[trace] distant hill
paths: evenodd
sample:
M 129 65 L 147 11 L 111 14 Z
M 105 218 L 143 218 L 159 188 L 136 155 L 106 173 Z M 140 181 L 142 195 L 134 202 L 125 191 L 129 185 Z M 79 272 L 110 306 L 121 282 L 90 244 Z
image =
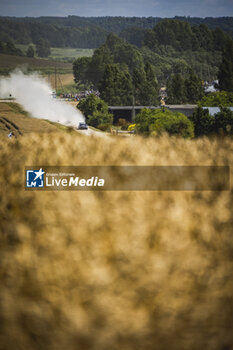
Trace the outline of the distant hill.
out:
M 157 17 L 89 17 L 69 16 L 67 17 L 43 17 L 33 18 L 27 17 L 23 18 L 11 17 L 0 17 L 0 40 L 5 41 L 11 40 L 18 44 L 23 44 L 36 43 L 39 38 L 47 39 L 52 47 L 68 47 L 91 48 L 96 48 L 103 44 L 110 32 L 118 34 L 124 38 L 132 43 L 134 31 L 138 37 L 136 38 L 142 38 L 145 30 L 154 28 L 156 24 L 164 19 Z M 184 22 L 187 22 L 193 26 L 197 26 L 201 24 L 205 24 L 211 29 L 218 27 L 225 31 L 233 37 L 233 17 L 204 18 L 188 17 L 174 17 Z M 139 43 L 138 39 L 135 44 Z

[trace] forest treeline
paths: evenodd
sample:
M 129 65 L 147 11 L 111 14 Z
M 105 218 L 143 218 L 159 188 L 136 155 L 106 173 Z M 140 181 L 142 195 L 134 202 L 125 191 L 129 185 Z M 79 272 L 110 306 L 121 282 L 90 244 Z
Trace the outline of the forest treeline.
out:
M 73 65 L 75 82 L 79 85 L 87 86 L 91 86 L 99 90 L 103 99 L 110 105 L 127 105 L 132 103 L 132 96 L 134 96 L 136 105 L 158 105 L 158 89 L 162 82 L 158 73 L 159 68 L 163 72 L 164 66 L 164 62 L 150 62 L 151 54 L 153 58 L 153 52 L 149 49 L 143 51 L 120 38 L 111 32 L 108 36 L 104 44 L 95 50 L 93 57 L 83 57 L 76 60 Z M 192 102 L 195 102 L 202 97 L 203 92 L 203 88 L 200 77 L 199 79 L 192 69 L 188 68 L 188 64 L 186 62 L 187 72 L 182 72 L 186 78 L 185 87 L 192 86 Z M 173 69 L 178 68 L 170 66 L 170 76 Z M 186 94 L 185 90 L 182 99 L 186 99 Z M 179 65 L 182 69 L 182 60 Z M 180 62 L 175 61 L 176 65 Z M 165 63 L 165 69 L 167 68 Z
M 97 26 L 93 25 L 81 28 L 77 27 L 73 27 L 61 26 L 33 21 L 18 22 L 18 21 L 11 18 L 0 18 L 0 40 L 5 42 L 12 41 L 17 44 L 29 44 L 31 43 L 36 44 L 40 39 L 47 40 L 52 47 L 67 47 L 90 48 L 95 48 L 101 45 L 107 37 L 107 31 Z
M 56 47 L 68 47 L 91 48 L 96 48 L 103 44 L 109 32 L 114 32 L 131 43 L 140 47 L 143 44 L 145 35 L 150 35 L 150 31 L 159 23 L 165 21 L 161 18 L 157 17 L 140 18 L 136 17 L 87 17 L 69 16 L 67 17 L 42 17 L 34 18 L 0 17 L 0 40 L 5 41 L 12 41 L 18 44 L 26 44 L 35 43 L 40 39 L 48 40 L 51 46 Z M 226 32 L 233 37 L 233 17 L 205 18 L 175 17 L 180 21 L 195 27 L 205 25 L 207 29 L 214 29 L 218 27 Z M 193 30 L 194 34 L 195 37 L 195 30 Z M 149 29 L 149 34 L 147 32 Z
M 189 85 L 190 75 L 198 88 L 193 100 L 200 99 L 199 92 L 200 80 L 215 80 L 218 76 L 219 66 L 221 62 L 223 49 L 227 41 L 231 40 L 229 36 L 219 28 L 210 31 L 207 26 L 202 24 L 196 27 L 192 27 L 187 23 L 177 20 L 164 20 L 156 25 L 152 30 L 147 30 L 144 40 L 144 45 L 140 48 L 127 42 L 115 34 L 109 34 L 104 44 L 96 49 L 92 58 L 83 58 L 77 59 L 74 63 L 74 73 L 76 84 L 90 85 L 101 89 L 106 75 L 106 69 L 109 74 L 118 77 L 125 73 L 131 80 L 133 87 L 127 83 L 126 91 L 135 90 L 135 94 L 139 101 L 145 101 L 144 94 L 148 97 L 151 90 L 151 85 L 148 80 L 150 76 L 152 81 L 157 81 L 159 85 L 166 84 L 171 79 L 173 75 L 179 75 L 187 81 L 182 89 Z M 182 102 L 186 101 L 185 92 L 181 98 Z M 109 65 L 119 65 L 116 67 L 109 67 Z M 199 81 L 194 77 L 194 75 L 198 75 Z M 152 84 L 156 89 L 155 83 Z M 124 81 L 128 81 L 127 77 Z
M 151 64 L 154 68 L 154 72 L 158 81 L 163 85 L 171 74 L 187 75 L 190 67 L 203 80 L 211 81 L 217 78 L 218 68 L 221 61 L 221 52 L 227 39 L 233 32 L 233 17 L 199 19 L 182 17 L 178 19 L 140 18 L 109 17 L 87 18 L 71 16 L 65 18 L 50 17 L 30 18 L 6 18 L 0 17 L 0 41 L 36 45 L 42 40 L 52 47 L 77 47 L 82 48 L 86 47 L 97 48 L 93 62 L 102 50 L 104 55 L 109 42 L 108 37 L 113 33 L 121 39 L 117 55 L 110 62 L 128 65 L 128 53 L 141 57 L 145 64 Z M 95 83 L 98 76 L 103 74 L 103 63 L 90 64 L 89 77 L 81 77 L 81 80 L 89 81 Z M 108 59 L 108 52 L 105 57 L 100 59 L 105 63 Z M 86 69 L 83 65 L 81 75 L 85 75 Z M 222 31 L 221 26 L 229 32 Z M 90 74 L 95 76 L 90 80 Z

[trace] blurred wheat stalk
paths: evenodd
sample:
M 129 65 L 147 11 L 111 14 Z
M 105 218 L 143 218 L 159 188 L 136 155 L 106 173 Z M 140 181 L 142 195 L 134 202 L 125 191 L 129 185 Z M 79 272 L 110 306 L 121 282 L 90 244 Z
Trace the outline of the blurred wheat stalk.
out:
M 124 139 L 87 137 L 56 134 L 46 135 L 33 135 L 15 140 L 0 141 L 0 341 L 0 350 L 29 350 L 33 349 L 70 350 L 120 350 L 151 349 L 166 350 L 231 350 L 233 345 L 233 241 L 232 237 L 233 217 L 232 213 L 233 201 L 232 192 L 45 192 L 41 193 L 24 191 L 24 165 L 233 165 L 233 141 L 229 139 L 202 139 L 191 141 L 166 137 L 142 139 L 138 137 Z

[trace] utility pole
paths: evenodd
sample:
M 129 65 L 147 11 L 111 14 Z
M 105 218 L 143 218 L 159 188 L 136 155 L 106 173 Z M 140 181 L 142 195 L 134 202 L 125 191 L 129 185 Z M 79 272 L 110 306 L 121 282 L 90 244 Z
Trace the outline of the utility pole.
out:
M 63 92 L 64 92 L 63 85 L 59 74 L 58 76 L 59 80 L 62 91 Z
M 55 65 L 55 93 L 57 89 L 57 68 Z
M 135 120 L 135 98 L 133 95 L 132 102 L 132 112 L 131 119 L 133 123 Z

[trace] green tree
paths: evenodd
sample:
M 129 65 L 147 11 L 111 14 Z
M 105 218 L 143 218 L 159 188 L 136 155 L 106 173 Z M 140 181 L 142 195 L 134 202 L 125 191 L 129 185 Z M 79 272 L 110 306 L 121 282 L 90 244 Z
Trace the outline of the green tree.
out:
M 218 79 L 219 77 L 219 84 L 220 90 L 224 90 L 226 91 L 233 92 L 233 41 L 229 38 L 226 42 L 225 46 L 222 53 L 222 61 L 219 68 Z
M 220 108 L 220 112 L 216 113 L 214 116 L 210 115 L 208 109 L 203 109 L 199 107 L 195 109 L 195 110 L 191 119 L 194 124 L 194 129 L 196 137 L 213 134 L 232 135 L 233 133 L 233 112 L 229 108 L 223 107 Z
M 142 105 L 145 103 L 142 103 L 143 97 L 143 86 L 145 85 L 146 81 L 146 73 L 143 67 L 140 68 L 136 67 L 135 67 L 133 71 L 132 78 L 135 101 L 135 104 L 138 105 Z
M 210 115 L 208 109 L 202 109 L 201 107 L 197 107 L 194 111 L 192 116 L 191 119 L 194 125 L 194 129 L 195 137 L 197 137 L 211 134 L 215 132 L 215 117 Z
M 135 120 L 136 124 L 136 128 L 139 133 L 143 133 L 155 135 L 160 135 L 165 132 L 166 132 L 170 135 L 176 136 L 180 136 L 186 138 L 190 138 L 194 137 L 194 128 L 193 124 L 186 116 L 181 113 L 173 112 L 166 110 L 164 112 L 160 109 L 154 110 L 144 109 L 136 116 Z
M 119 64 L 120 69 L 124 71 L 128 71 L 131 75 L 134 69 L 143 67 L 143 59 L 142 55 L 138 49 L 132 45 L 129 44 L 111 32 L 107 37 L 106 41 L 102 46 L 95 50 L 93 57 L 91 58 L 85 73 L 86 77 L 85 78 L 90 82 L 97 88 L 100 82 L 103 78 L 104 73 L 107 65 L 110 64 Z
M 47 58 L 51 53 L 49 41 L 44 39 L 39 39 L 36 44 L 36 51 L 38 56 L 43 58 Z
M 6 41 L 5 47 L 5 51 L 4 53 L 11 55 L 20 56 L 24 56 L 23 52 L 19 49 L 16 47 L 15 46 L 13 42 L 9 41 L 7 43 Z
M 111 125 L 113 121 L 113 117 L 112 114 L 108 113 L 108 105 L 101 99 L 93 94 L 91 94 L 86 98 L 81 100 L 77 106 L 77 107 L 84 115 L 88 124 L 95 127 L 106 125 Z
M 170 19 L 164 19 L 157 24 L 154 28 L 155 33 L 157 42 L 161 45 L 169 45 L 178 50 L 188 50 L 192 48 L 192 39 L 194 35 L 191 28 L 190 24 L 178 20 Z M 149 43 L 151 43 L 153 37 L 151 34 L 149 37 Z M 148 36 L 147 38 L 146 45 L 148 42 Z
M 136 115 L 135 120 L 136 126 L 136 130 L 140 133 L 145 134 L 149 134 L 150 132 L 150 126 L 153 124 L 154 120 L 154 114 L 152 110 L 147 108 L 144 108 Z
M 173 70 L 174 74 L 179 74 L 183 75 L 187 73 L 188 70 L 188 66 L 187 62 L 183 59 L 175 59 L 174 62 L 173 66 Z
M 143 105 L 152 105 L 157 106 L 159 101 L 158 100 L 158 84 L 153 67 L 150 63 L 146 63 L 145 68 L 135 68 L 133 72 L 133 79 L 134 93 L 136 101 L 136 104 Z
M 179 74 L 175 74 L 168 80 L 167 85 L 168 103 L 174 104 L 178 104 L 183 103 L 186 101 L 185 79 L 184 81 L 183 77 Z
M 133 92 L 133 88 L 131 78 L 129 73 L 121 70 L 118 64 L 108 64 L 106 67 L 103 78 L 100 83 L 99 88 L 101 95 L 102 99 L 110 105 L 127 105 L 132 103 Z
M 186 98 L 189 103 L 196 103 L 202 98 L 204 94 L 204 90 L 202 82 L 200 78 L 191 70 L 190 70 L 188 78 L 185 81 Z
M 5 46 L 4 42 L 0 41 L 0 54 L 4 54 L 5 52 Z
M 119 36 L 124 39 L 129 43 L 138 47 L 141 47 L 143 42 L 145 33 L 147 31 L 143 28 L 135 27 L 128 27 L 121 31 L 121 32 Z
M 77 85 L 84 84 L 82 85 L 87 86 L 91 84 L 90 80 L 89 82 L 88 79 L 88 74 L 87 74 L 91 60 L 91 57 L 81 57 L 74 61 L 73 66 L 73 68 L 74 80 Z
M 213 48 L 216 50 L 223 50 L 226 43 L 227 37 L 227 35 L 221 28 L 217 27 L 213 32 Z
M 103 130 L 106 130 L 108 126 L 112 125 L 113 121 L 113 115 L 105 111 L 97 111 L 92 114 L 94 115 L 88 115 L 87 122 L 90 125 L 94 127 L 97 127 Z
M 154 30 L 150 29 L 146 31 L 144 37 L 144 42 L 143 42 L 145 46 L 146 46 L 152 50 L 156 50 L 156 49 L 158 45 L 157 35 L 156 34 Z
M 107 64 L 109 64 L 113 63 L 113 57 L 110 50 L 106 45 L 102 45 L 100 48 L 96 49 L 92 58 L 88 66 L 87 73 L 86 77 L 88 81 L 91 81 L 96 88 L 103 77 L 104 72 Z
M 137 48 L 132 45 L 129 44 L 115 35 L 113 34 L 109 34 L 105 44 L 110 50 L 112 54 L 114 59 L 114 63 L 116 63 L 127 65 L 129 73 L 132 74 L 133 70 L 137 67 L 139 68 L 143 66 L 143 60 L 142 56 L 140 52 Z
M 201 24 L 197 27 L 193 27 L 192 30 L 195 36 L 195 39 L 197 39 L 199 48 L 203 48 L 206 50 L 212 50 L 213 48 L 213 37 L 212 32 L 211 32 L 206 24 Z
M 206 96 L 203 97 L 200 102 L 199 105 L 203 107 L 221 107 L 219 106 L 226 107 L 232 107 L 233 105 L 233 93 L 231 92 L 222 91 L 218 91 L 216 92 L 210 93 Z
M 146 84 L 144 90 L 144 98 L 142 102 L 146 105 L 152 105 L 157 106 L 159 102 L 158 99 L 159 92 L 157 78 L 156 80 L 155 72 L 153 67 L 150 63 L 146 63 L 145 65 L 146 79 Z
M 81 99 L 77 106 L 78 109 L 83 113 L 86 118 L 89 116 L 87 115 L 93 115 L 94 112 L 100 111 L 104 111 L 104 112 L 108 111 L 108 105 L 101 99 L 95 95 L 94 94 L 90 94 L 89 96 L 83 99 Z
M 32 57 L 30 58 L 34 57 L 35 53 L 34 47 L 31 45 L 30 44 L 27 50 L 27 54 L 26 52 L 27 57 Z
M 215 114 L 215 129 L 218 133 L 222 133 L 226 135 L 229 134 L 233 135 L 233 113 L 229 108 L 223 107 L 222 107 L 219 112 Z

